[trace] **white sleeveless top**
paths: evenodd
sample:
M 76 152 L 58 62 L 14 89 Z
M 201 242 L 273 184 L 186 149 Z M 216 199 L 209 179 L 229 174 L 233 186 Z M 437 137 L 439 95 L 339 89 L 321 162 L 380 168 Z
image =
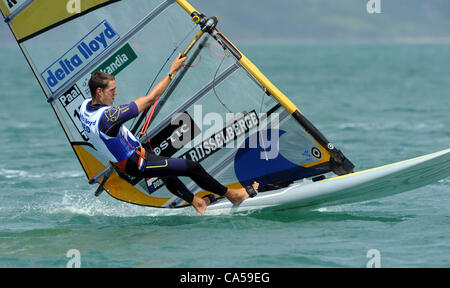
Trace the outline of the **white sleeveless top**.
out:
M 128 129 L 123 124 L 121 127 L 117 136 L 115 137 L 110 137 L 99 130 L 99 125 L 100 119 L 105 111 L 112 107 L 110 106 L 106 106 L 97 110 L 91 111 L 87 108 L 88 104 L 92 99 L 88 98 L 83 102 L 80 108 L 80 117 L 82 125 L 89 139 L 89 141 L 94 147 L 98 151 L 111 162 L 119 162 L 129 158 L 141 144 Z

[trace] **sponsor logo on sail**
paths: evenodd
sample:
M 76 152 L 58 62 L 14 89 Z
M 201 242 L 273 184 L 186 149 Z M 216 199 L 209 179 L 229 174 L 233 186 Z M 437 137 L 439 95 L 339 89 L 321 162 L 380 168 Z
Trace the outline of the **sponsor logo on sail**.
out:
M 96 72 L 98 71 L 107 73 L 115 76 L 119 73 L 129 65 L 138 58 L 136 54 L 128 43 L 125 45 L 116 52 L 101 65 L 93 70 Z
M 62 106 L 67 113 L 69 117 L 78 131 L 81 137 L 86 141 L 90 140 L 86 135 L 86 134 L 80 120 L 80 107 L 85 98 L 78 86 L 76 84 L 68 89 L 62 96 L 58 98 Z
M 106 20 L 105 20 L 98 25 L 81 40 L 67 52 L 46 69 L 41 74 L 52 94 L 69 81 L 91 62 L 99 56 L 121 37 L 118 34 Z
M 186 146 L 193 139 L 201 133 L 201 129 L 194 121 L 190 115 L 187 112 L 176 114 L 172 120 L 170 125 L 165 128 L 156 135 L 151 139 L 151 144 L 155 154 L 160 155 L 167 157 L 171 157 L 173 155 L 182 148 Z
M 149 179 L 147 183 L 148 185 L 148 194 L 150 195 L 154 192 L 160 188 L 164 186 L 164 185 L 163 181 L 159 178 L 155 178 L 157 179 Z
M 197 145 L 182 155 L 180 158 L 188 159 L 194 161 L 200 162 L 209 157 L 218 151 L 227 146 L 227 144 L 243 136 L 251 130 L 257 127 L 259 123 L 259 118 L 255 111 L 252 111 L 246 114 L 243 114 L 232 123 L 202 142 L 201 144 Z

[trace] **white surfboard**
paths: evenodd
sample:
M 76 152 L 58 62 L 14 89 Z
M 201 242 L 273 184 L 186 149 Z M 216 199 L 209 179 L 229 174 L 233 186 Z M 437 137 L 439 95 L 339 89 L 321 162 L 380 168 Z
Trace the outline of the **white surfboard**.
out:
M 287 208 L 294 207 L 310 209 L 324 204 L 328 206 L 358 202 L 389 196 L 421 187 L 450 176 L 450 148 L 442 151 L 403 161 L 371 169 L 322 180 L 317 182 L 310 180 L 302 180 L 282 189 L 259 193 L 256 197 L 248 199 L 239 205 L 232 205 L 227 199 L 221 199 L 209 206 L 205 215 L 226 214 L 268 208 Z

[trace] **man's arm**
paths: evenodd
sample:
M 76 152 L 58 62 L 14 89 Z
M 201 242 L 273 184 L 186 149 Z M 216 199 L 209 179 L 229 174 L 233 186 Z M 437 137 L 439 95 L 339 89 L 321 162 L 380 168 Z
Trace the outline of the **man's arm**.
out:
M 106 110 L 102 115 L 99 122 L 99 128 L 100 132 L 102 132 L 106 135 L 112 137 L 116 137 L 119 131 L 122 124 L 131 119 L 139 115 L 137 105 L 133 102 L 129 103 L 131 104 L 125 105 L 121 105 L 116 107 L 112 107 Z
M 138 108 L 139 113 L 140 113 L 148 108 L 158 100 L 161 95 L 162 95 L 169 85 L 171 81 L 170 77 L 167 74 L 149 93 L 148 95 L 137 99 L 134 101 Z M 173 62 L 169 71 L 173 76 L 185 65 L 185 61 L 188 57 L 180 58 L 182 54 L 178 54 L 177 58 Z

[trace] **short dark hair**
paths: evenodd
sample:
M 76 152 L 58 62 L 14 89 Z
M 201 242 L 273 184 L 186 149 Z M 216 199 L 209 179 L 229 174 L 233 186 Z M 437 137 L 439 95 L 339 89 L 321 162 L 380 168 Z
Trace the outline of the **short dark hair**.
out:
M 94 73 L 93 73 L 88 83 L 92 97 L 95 98 L 96 96 L 96 92 L 97 88 L 106 89 L 107 85 L 108 87 L 108 82 L 112 80 L 116 80 L 114 76 L 107 73 L 101 72 L 96 72 Z

